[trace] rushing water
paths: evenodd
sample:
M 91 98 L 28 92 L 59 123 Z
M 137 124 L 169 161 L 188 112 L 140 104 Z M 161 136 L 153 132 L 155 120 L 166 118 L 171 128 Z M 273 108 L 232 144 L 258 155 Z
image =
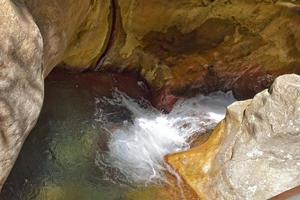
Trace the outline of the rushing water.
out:
M 177 102 L 172 111 L 168 114 L 162 114 L 147 104 L 140 104 L 122 93 L 115 92 L 113 99 L 96 99 L 97 108 L 96 113 L 97 120 L 110 134 L 110 138 L 108 142 L 108 150 L 105 152 L 98 152 L 96 160 L 96 164 L 101 167 L 109 167 L 118 169 L 122 176 L 118 177 L 124 182 L 132 184 L 144 185 L 167 182 L 164 174 L 168 169 L 164 162 L 164 156 L 168 154 L 186 150 L 190 148 L 190 144 L 194 138 L 211 129 L 221 120 L 225 117 L 226 106 L 232 103 L 234 99 L 231 93 L 215 92 L 207 96 L 199 95 L 193 98 Z M 107 115 L 100 106 L 108 104 L 123 107 L 131 113 L 131 117 L 125 120 L 116 127 L 107 119 Z
M 165 173 L 168 168 L 163 161 L 164 155 L 188 149 L 195 138 L 213 127 L 224 117 L 225 107 L 234 100 L 231 93 L 216 92 L 207 96 L 200 95 L 193 98 L 177 102 L 172 112 L 168 114 L 162 114 L 140 99 L 135 100 L 146 95 L 142 87 L 130 78 L 118 77 L 108 75 L 75 77 L 69 74 L 67 77 L 49 78 L 46 82 L 46 90 L 44 106 L 37 124 L 25 143 L 18 159 L 0 195 L 1 200 L 97 200 L 132 199 L 145 199 L 145 194 L 149 200 L 164 199 L 169 198 L 159 196 L 155 185 L 167 183 Z M 127 83 L 125 88 L 123 82 Z

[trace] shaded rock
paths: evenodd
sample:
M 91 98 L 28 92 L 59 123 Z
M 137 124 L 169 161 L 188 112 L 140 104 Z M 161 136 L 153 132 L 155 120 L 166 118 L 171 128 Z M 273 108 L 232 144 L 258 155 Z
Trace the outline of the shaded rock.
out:
M 17 157 L 23 143 L 31 130 L 35 124 L 42 106 L 43 98 L 43 79 L 42 58 L 43 52 L 42 37 L 38 28 L 34 22 L 27 8 L 23 4 L 5 0 L 0 0 L 0 90 L 0 191 Z
M 267 199 L 294 187 L 300 185 L 300 120 L 300 76 L 294 75 L 283 75 L 275 80 L 271 88 L 258 94 L 251 100 L 237 102 L 228 107 L 228 111 L 225 119 L 214 131 L 209 139 L 205 143 L 194 148 L 189 151 L 169 156 L 165 159 L 197 193 L 200 198 L 205 199 Z
M 173 108 L 175 104 L 180 98 L 172 94 L 169 88 L 163 88 L 156 94 L 154 94 L 151 100 L 152 105 L 159 110 L 163 112 L 170 113 Z
M 272 1 L 226 0 L 206 1 L 183 0 L 184 1 L 132 0 L 128 1 L 116 1 L 116 13 L 117 21 L 115 28 L 114 42 L 108 52 L 102 65 L 103 69 L 128 70 L 137 70 L 147 81 L 155 93 L 165 87 L 169 87 L 172 93 L 193 94 L 197 92 L 209 92 L 217 90 L 233 90 L 236 95 L 240 99 L 252 98 L 256 93 L 270 86 L 277 76 L 286 73 L 300 73 L 300 45 L 300 28 L 298 24 L 300 19 L 298 8 L 300 2 Z
M 80 0 L 75 2 L 71 0 L 63 1 L 58 0 L 46 2 L 41 0 L 26 0 L 24 1 L 40 30 L 44 41 L 44 63 L 46 75 L 57 65 L 70 69 L 80 71 L 94 67 L 98 70 L 121 71 L 135 71 L 141 74 L 147 81 L 154 94 L 166 87 L 170 89 L 170 94 L 192 95 L 198 92 L 206 93 L 218 90 L 232 90 L 239 99 L 249 98 L 269 86 L 277 76 L 286 73 L 300 73 L 300 49 L 299 45 L 300 31 L 298 24 L 300 19 L 298 2 L 233 0 L 201 1 L 188 0 L 180 1 L 135 0 L 125 1 Z
M 275 200 L 290 199 L 296 199 L 300 197 L 299 194 L 300 190 L 300 186 L 299 186 L 295 188 L 294 188 L 283 193 L 277 196 L 276 196 L 269 200 Z
M 56 65 L 61 63 L 67 65 L 69 69 L 77 69 L 81 70 L 95 64 L 106 48 L 107 43 L 111 30 L 111 24 L 112 20 L 111 15 L 111 1 L 93 0 L 78 0 L 75 2 L 72 0 L 56 0 L 52 1 L 34 0 L 25 0 L 26 5 L 30 11 L 41 32 L 44 42 L 44 51 L 45 75 L 47 75 Z

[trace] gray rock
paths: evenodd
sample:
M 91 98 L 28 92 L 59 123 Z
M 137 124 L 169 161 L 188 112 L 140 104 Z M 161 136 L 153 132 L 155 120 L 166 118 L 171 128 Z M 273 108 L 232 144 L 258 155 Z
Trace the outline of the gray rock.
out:
M 214 165 L 219 166 L 218 172 L 210 184 L 210 188 L 214 191 L 216 199 L 251 199 L 255 200 L 266 199 L 292 188 L 300 185 L 300 76 L 294 75 L 285 75 L 276 79 L 271 88 L 256 95 L 246 108 L 244 112 L 240 112 L 240 127 L 230 126 L 226 130 L 229 134 L 224 141 L 219 152 Z M 229 107 L 229 110 L 239 109 L 239 103 Z
M 200 199 L 237 200 L 264 200 L 272 197 L 285 191 L 300 185 L 300 76 L 296 75 L 284 75 L 277 78 L 270 89 L 257 94 L 253 99 L 234 103 L 228 107 L 225 120 L 219 124 L 210 137 L 205 143 L 193 148 L 188 151 L 172 155 L 166 157 L 167 162 L 175 169 L 184 180 L 198 195 Z
M 12 1 L 4 0 L 0 0 L 0 90 L 0 189 L 1 189 L 17 157 L 22 145 L 37 119 L 42 105 L 44 92 L 43 83 L 43 73 L 42 62 L 43 44 L 41 35 L 39 30 L 25 6 L 23 4 Z

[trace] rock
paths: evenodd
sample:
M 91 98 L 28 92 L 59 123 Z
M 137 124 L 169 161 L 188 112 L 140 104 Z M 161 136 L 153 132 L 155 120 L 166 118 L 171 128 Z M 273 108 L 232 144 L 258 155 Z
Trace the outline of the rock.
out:
M 210 137 L 207 142 L 194 148 L 189 151 L 169 156 L 165 159 L 197 193 L 201 199 L 224 199 L 228 200 L 245 199 L 268 199 L 287 190 L 300 185 L 300 159 L 300 76 L 296 75 L 283 75 L 276 79 L 272 86 L 269 90 L 265 90 L 258 94 L 251 100 L 237 102 L 228 107 L 228 111 L 225 120 L 219 124 Z
M 171 93 L 170 88 L 166 87 L 165 87 L 155 94 L 151 96 L 153 96 L 151 100 L 151 104 L 156 108 L 161 111 L 167 113 L 171 112 L 175 104 L 175 103 L 181 98 L 176 96 Z
M 189 95 L 199 91 L 205 93 L 217 90 L 233 90 L 236 97 L 242 99 L 249 98 L 270 85 L 277 76 L 286 73 L 300 73 L 300 29 L 299 22 L 300 18 L 298 1 L 289 2 L 283 1 L 267 1 L 231 0 L 202 1 L 188 0 L 177 1 L 161 0 L 135 0 L 121 1 L 113 0 L 109 1 L 99 0 L 54 0 L 50 1 L 38 0 L 1 0 L 1 8 L 0 65 L 8 67 L 0 69 L 1 81 L 1 98 L 8 101 L 11 108 L 9 112 L 17 115 L 19 120 L 13 120 L 13 115 L 7 117 L 2 108 L 3 121 L 0 127 L 6 129 L 12 122 L 21 123 L 27 130 L 17 132 L 16 137 L 22 137 L 18 141 L 22 144 L 24 137 L 32 127 L 40 109 L 43 93 L 43 85 L 40 72 L 44 71 L 44 78 L 57 65 L 70 69 L 80 71 L 93 68 L 102 70 L 119 71 L 135 71 L 141 74 L 147 81 L 153 94 L 158 94 L 158 107 L 166 110 L 170 110 L 177 97 Z M 2 135 L 8 135 L 7 131 L 3 131 Z M 10 159 L 15 160 L 15 152 Z M 166 88 L 168 93 L 161 92 Z M 3 164 L 4 169 L 10 169 Z M 33 96 L 38 100 L 32 101 Z M 14 151 L 18 152 L 18 145 Z M 27 113 L 22 115 L 17 112 Z M 5 172 L 2 179 L 6 177 Z
M 44 54 L 45 76 L 57 65 L 60 64 L 67 65 L 69 69 L 77 69 L 82 70 L 87 68 L 92 65 L 95 65 L 97 61 L 105 50 L 107 45 L 111 30 L 111 25 L 112 21 L 111 14 L 111 1 L 93 0 L 78 0 L 75 2 L 72 0 L 55 0 L 51 1 L 35 0 L 25 0 L 26 5 L 30 11 L 41 32 L 44 42 Z
M 39 30 L 25 5 L 6 0 L 0 0 L 0 89 L 0 191 L 17 157 L 23 143 L 31 130 L 35 124 L 42 106 L 44 92 L 42 60 L 43 52 L 43 48 L 42 37 Z
M 298 2 L 291 3 L 276 1 L 225 0 L 209 1 L 202 1 L 188 0 L 178 1 L 160 0 L 129 0 L 127 1 L 116 1 L 116 11 L 117 21 L 114 29 L 115 33 L 112 46 L 108 51 L 102 66 L 103 69 L 128 70 L 135 70 L 140 72 L 146 79 L 155 93 L 168 85 L 172 93 L 192 94 L 199 91 L 206 93 L 217 90 L 233 90 L 239 99 L 251 98 L 257 93 L 270 86 L 277 76 L 286 73 L 300 73 L 300 28 L 298 24 L 300 19 Z
M 40 30 L 44 41 L 44 56 L 45 76 L 57 65 L 68 69 L 80 71 L 94 68 L 98 70 L 121 71 L 136 71 L 146 79 L 153 93 L 158 93 L 166 87 L 170 88 L 170 94 L 176 96 L 184 96 L 193 94 L 197 92 L 207 93 L 217 90 L 232 90 L 238 99 L 244 99 L 251 98 L 256 94 L 270 85 L 278 75 L 289 73 L 300 73 L 300 48 L 299 5 L 295 2 L 234 0 L 202 1 L 187 0 L 170 2 L 166 0 L 159 1 L 155 0 L 131 0 L 127 1 L 79 0 L 75 2 L 71 0 L 60 1 L 24 0 L 24 1 Z
M 294 199 L 296 200 L 297 198 L 299 199 L 300 186 L 299 186 L 295 188 L 294 188 L 283 193 L 280 193 L 282 194 L 276 196 L 269 200 L 275 200 L 290 199 Z

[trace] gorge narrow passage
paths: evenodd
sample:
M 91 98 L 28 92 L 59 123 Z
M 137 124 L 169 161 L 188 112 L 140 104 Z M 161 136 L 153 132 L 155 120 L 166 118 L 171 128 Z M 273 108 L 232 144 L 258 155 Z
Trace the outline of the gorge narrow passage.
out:
M 17 162 L 5 185 L 1 194 L 3 200 L 28 200 L 56 199 L 60 200 L 69 199 L 129 199 L 133 196 L 145 195 L 152 199 L 161 198 L 173 199 L 174 197 L 181 198 L 178 188 L 171 192 L 160 189 L 169 184 L 168 177 L 172 175 L 164 162 L 164 156 L 170 153 L 174 153 L 189 149 L 192 142 L 211 129 L 224 117 L 226 106 L 235 101 L 231 93 L 216 92 L 208 96 L 199 95 L 195 97 L 177 102 L 172 112 L 168 114 L 162 114 L 147 102 L 148 92 L 143 82 L 130 75 L 121 75 L 105 73 L 90 73 L 79 75 L 54 73 L 46 79 L 46 95 L 44 107 L 41 116 L 37 125 L 25 143 Z

